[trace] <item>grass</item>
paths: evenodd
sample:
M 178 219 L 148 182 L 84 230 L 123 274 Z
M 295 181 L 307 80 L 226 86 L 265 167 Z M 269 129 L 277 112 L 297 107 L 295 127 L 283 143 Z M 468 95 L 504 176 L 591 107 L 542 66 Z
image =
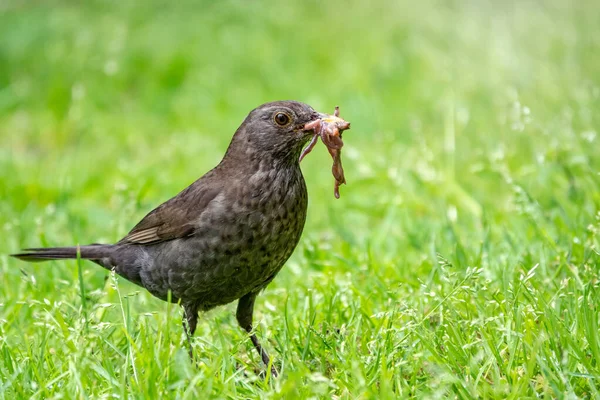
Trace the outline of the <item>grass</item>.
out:
M 0 266 L 0 398 L 384 398 L 591 398 L 600 396 L 600 356 L 598 267 L 600 259 L 600 113 L 600 7 L 592 1 L 391 3 L 243 2 L 168 3 L 164 2 L 13 2 L 0 5 Z M 245 334 L 236 325 L 233 304 L 203 315 L 193 344 L 200 363 L 195 368 L 187 359 L 178 307 L 161 302 L 139 288 L 87 262 L 70 261 L 31 265 L 7 257 L 20 248 L 116 241 L 150 209 L 179 191 L 218 162 L 235 128 L 253 107 L 274 99 L 297 99 L 329 113 L 337 103 L 353 128 L 343 138 L 347 184 L 335 201 L 329 156 L 321 144 L 302 164 L 310 194 L 308 221 L 300 245 L 282 272 L 257 301 L 257 330 L 283 374 L 276 380 L 260 377 L 261 364 Z

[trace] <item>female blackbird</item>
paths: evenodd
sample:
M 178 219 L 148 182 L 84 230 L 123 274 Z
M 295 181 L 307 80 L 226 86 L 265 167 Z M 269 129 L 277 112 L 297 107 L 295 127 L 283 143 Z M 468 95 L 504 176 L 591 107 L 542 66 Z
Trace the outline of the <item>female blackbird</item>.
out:
M 305 223 L 307 207 L 307 190 L 299 164 L 299 157 L 304 146 L 313 134 L 314 122 L 331 116 L 315 112 L 309 105 L 293 101 L 278 101 L 261 105 L 250 113 L 235 133 L 223 159 L 217 166 L 174 197 L 150 212 L 125 237 L 115 244 L 94 244 L 78 247 L 36 248 L 26 249 L 12 256 L 30 262 L 77 258 L 88 259 L 146 289 L 156 297 L 181 304 L 184 309 L 184 326 L 189 341 L 196 328 L 198 313 L 239 299 L 236 313 L 237 321 L 249 334 L 254 346 L 266 365 L 270 365 L 269 357 L 252 331 L 253 308 L 257 294 L 271 282 L 290 256 L 298 243 Z

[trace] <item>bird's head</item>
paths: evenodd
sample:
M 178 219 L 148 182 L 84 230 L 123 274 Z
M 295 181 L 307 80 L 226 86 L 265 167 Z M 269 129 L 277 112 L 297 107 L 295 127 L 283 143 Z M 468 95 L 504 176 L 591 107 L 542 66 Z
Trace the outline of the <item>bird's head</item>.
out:
M 259 158 L 271 157 L 275 160 L 293 163 L 297 163 L 303 147 L 313 134 L 313 128 L 307 127 L 311 122 L 330 117 L 326 114 L 316 112 L 313 108 L 306 104 L 294 101 L 277 101 L 264 104 L 251 111 L 236 132 L 228 149 L 226 157 Z

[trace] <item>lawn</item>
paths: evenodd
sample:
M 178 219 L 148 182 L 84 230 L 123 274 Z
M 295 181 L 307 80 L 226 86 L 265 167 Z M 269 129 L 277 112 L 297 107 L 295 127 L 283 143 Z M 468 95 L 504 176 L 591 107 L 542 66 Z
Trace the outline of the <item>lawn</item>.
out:
M 11 0 L 0 4 L 0 368 L 0 398 L 333 398 L 337 399 L 396 398 L 600 398 L 600 286 L 600 3 L 592 1 L 315 2 L 196 2 L 30 1 Z M 329 113 L 337 104 L 353 128 L 344 135 L 344 163 L 347 181 L 338 200 L 334 199 L 330 157 L 322 143 L 301 163 L 309 191 L 308 219 L 301 242 L 284 269 L 258 299 L 255 314 L 257 332 L 282 374 L 277 380 L 263 377 L 260 360 L 235 319 L 234 303 L 202 314 L 193 345 L 199 365 L 191 364 L 186 353 L 179 306 L 160 302 L 142 289 L 90 263 L 73 261 L 29 264 L 7 257 L 21 248 L 118 241 L 142 216 L 213 167 L 223 154 L 234 131 L 250 110 L 266 101 L 296 99 Z

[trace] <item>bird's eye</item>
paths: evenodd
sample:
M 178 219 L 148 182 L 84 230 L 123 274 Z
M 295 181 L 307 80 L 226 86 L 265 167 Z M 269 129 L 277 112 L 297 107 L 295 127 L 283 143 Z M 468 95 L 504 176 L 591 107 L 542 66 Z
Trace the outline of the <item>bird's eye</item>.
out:
M 290 118 L 288 114 L 281 112 L 275 114 L 274 119 L 277 124 L 281 126 L 285 126 L 286 125 L 290 122 Z

